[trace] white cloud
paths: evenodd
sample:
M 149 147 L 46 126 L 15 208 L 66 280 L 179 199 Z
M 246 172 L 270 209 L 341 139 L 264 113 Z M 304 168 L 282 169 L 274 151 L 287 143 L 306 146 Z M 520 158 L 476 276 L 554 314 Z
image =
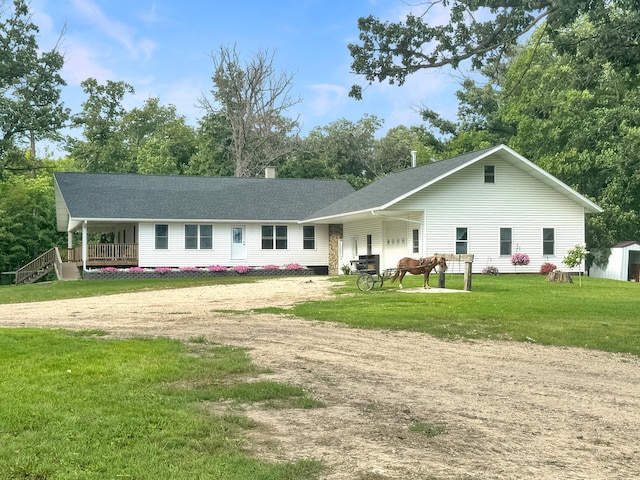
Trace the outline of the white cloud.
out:
M 140 40 L 136 40 L 136 31 L 125 23 L 110 19 L 96 3 L 94 0 L 70 0 L 77 14 L 96 27 L 104 35 L 114 40 L 123 46 L 133 58 L 137 58 L 142 53 L 148 60 L 156 46 L 154 42 L 144 39 Z
M 84 43 L 71 38 L 65 37 L 63 53 L 65 61 L 62 74 L 69 85 L 78 85 L 83 81 L 90 77 L 94 78 L 100 83 L 104 83 L 108 80 L 113 80 L 113 72 L 107 68 L 103 67 L 98 56 L 95 51 Z
M 347 93 L 347 89 L 339 85 L 325 84 L 314 84 L 307 87 L 312 93 L 311 98 L 304 98 L 304 105 L 308 106 L 308 116 L 313 117 L 320 117 L 332 111 L 337 111 L 343 107 L 348 98 Z

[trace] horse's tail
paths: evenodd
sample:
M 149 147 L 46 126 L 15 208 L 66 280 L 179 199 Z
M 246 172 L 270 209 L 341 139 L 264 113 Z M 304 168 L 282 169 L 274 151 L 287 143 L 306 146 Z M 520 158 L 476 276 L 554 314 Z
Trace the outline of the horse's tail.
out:
M 400 273 L 400 269 L 398 268 L 396 268 L 395 272 L 392 278 L 391 279 L 391 283 L 395 283 L 395 282 L 398 278 Z

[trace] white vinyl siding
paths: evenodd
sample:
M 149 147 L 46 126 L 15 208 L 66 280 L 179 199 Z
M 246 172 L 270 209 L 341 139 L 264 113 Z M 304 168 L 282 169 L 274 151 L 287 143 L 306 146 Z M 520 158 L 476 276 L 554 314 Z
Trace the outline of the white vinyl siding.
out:
M 550 262 L 560 266 L 566 251 L 577 243 L 584 243 L 584 209 L 571 199 L 497 156 L 493 156 L 470 166 L 394 205 L 395 210 L 425 210 L 423 228 L 425 241 L 422 254 L 445 253 L 454 253 L 456 227 L 462 226 L 468 228 L 469 236 L 468 253 L 474 254 L 473 272 L 478 273 L 487 265 L 494 265 L 502 272 L 514 272 L 510 256 L 500 256 L 499 228 L 509 225 L 512 230 L 512 250 L 528 254 L 532 261 L 525 267 L 518 267 L 518 271 L 537 273 L 542 263 Z M 543 255 L 543 228 L 555 225 L 555 255 Z M 496 183 L 488 185 L 484 183 L 484 164 L 495 165 Z M 464 263 L 454 263 L 449 270 L 454 273 L 464 268 Z
M 185 240 L 184 233 L 186 224 L 193 224 L 197 222 L 169 222 L 168 250 L 155 250 L 155 223 L 141 223 L 139 227 L 139 266 L 144 267 L 205 267 L 213 265 L 233 266 L 237 265 L 260 266 L 274 264 L 279 266 L 290 263 L 296 263 L 301 265 L 324 266 L 328 265 L 328 225 L 315 225 L 315 250 L 304 249 L 303 226 L 296 223 L 287 224 L 287 250 L 262 250 L 261 245 L 261 224 L 247 224 L 245 230 L 247 253 L 246 260 L 230 260 L 231 242 L 231 229 L 235 224 L 216 223 L 212 229 L 212 241 L 213 249 L 185 249 Z
M 382 255 L 383 251 L 382 238 L 383 240 L 383 226 L 381 222 L 376 220 L 368 220 L 359 222 L 345 223 L 343 226 L 343 237 L 346 239 L 351 239 L 350 242 L 344 244 L 343 249 L 343 262 L 348 262 L 355 259 L 360 255 L 366 255 L 368 246 L 367 241 L 368 234 L 371 236 L 371 253 L 374 254 Z M 383 259 L 381 256 L 381 269 L 383 264 Z M 353 250 L 357 246 L 358 252 Z

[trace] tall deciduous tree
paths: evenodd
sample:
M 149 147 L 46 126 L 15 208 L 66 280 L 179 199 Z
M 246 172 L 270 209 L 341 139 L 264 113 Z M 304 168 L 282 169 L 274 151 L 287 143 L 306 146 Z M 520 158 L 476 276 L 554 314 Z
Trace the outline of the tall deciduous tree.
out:
M 122 81 L 115 82 L 108 80 L 105 85 L 100 85 L 96 79 L 90 78 L 80 83 L 88 97 L 82 105 L 83 111 L 72 118 L 73 126 L 83 129 L 84 140 L 70 139 L 68 148 L 71 155 L 76 161 L 79 168 L 84 171 L 101 172 L 128 172 L 135 171 L 135 163 L 129 148 L 126 144 L 122 125 L 126 112 L 122 102 L 126 94 L 131 94 L 135 92 L 132 86 Z
M 220 113 L 208 113 L 199 120 L 199 125 L 196 131 L 196 152 L 190 161 L 187 173 L 194 175 L 227 176 L 234 176 L 234 166 L 231 145 L 231 140 L 232 136 L 231 129 L 228 119 Z
M 402 85 L 407 76 L 419 70 L 449 66 L 455 68 L 468 59 L 474 69 L 488 63 L 495 63 L 522 37 L 544 21 L 550 39 L 560 51 L 570 53 L 579 47 L 591 49 L 593 56 L 605 59 L 616 69 L 632 66 L 637 70 L 640 63 L 640 7 L 637 0 L 594 1 L 590 0 L 537 0 L 514 2 L 487 0 L 438 0 L 418 4 L 423 12 L 408 15 L 404 22 L 386 22 L 372 16 L 359 19 L 360 43 L 348 45 L 353 59 L 352 68 L 355 73 L 362 74 L 369 83 L 376 81 Z M 590 36 L 583 36 L 577 31 L 567 32 L 566 28 L 583 15 L 594 25 Z M 432 13 L 439 6 L 447 8 L 450 15 L 448 22 L 441 24 L 429 24 Z M 352 88 L 350 95 L 361 99 L 362 87 L 357 85 Z
M 129 148 L 133 164 L 132 170 L 140 173 L 151 174 L 182 174 L 189 171 L 189 163 L 197 148 L 195 130 L 186 123 L 185 117 L 177 114 L 175 106 L 171 105 L 165 106 L 161 105 L 159 99 L 153 97 L 146 100 L 142 108 L 134 108 L 125 115 L 121 124 L 124 141 Z
M 517 132 L 510 141 L 511 146 L 583 194 L 595 199 L 605 209 L 606 213 L 590 218 L 587 238 L 590 247 L 609 247 L 619 241 L 640 238 L 640 232 L 640 102 L 640 83 L 633 67 L 615 70 L 614 65 L 592 55 L 587 45 L 579 47 L 570 55 L 546 42 L 536 42 L 535 34 L 531 45 L 510 66 L 503 88 L 502 117 L 517 128 Z M 586 36 L 593 27 L 588 21 L 579 21 L 571 27 Z
M 60 236 L 57 232 L 56 223 L 53 184 L 52 176 L 48 172 L 37 174 L 35 178 L 24 175 L 15 174 L 0 182 L 0 271 L 13 271 L 27 263 L 58 243 Z
M 214 103 L 204 96 L 201 100 L 201 105 L 208 114 L 218 113 L 226 117 L 231 128 L 231 147 L 234 159 L 234 175 L 238 177 L 254 176 L 260 174 L 266 165 L 276 165 L 297 147 L 298 121 L 285 116 L 289 110 L 302 100 L 291 95 L 294 77 L 286 72 L 277 72 L 274 63 L 274 54 L 267 51 L 259 51 L 248 61 L 243 61 L 236 49 L 222 46 L 217 53 L 212 55 L 214 66 L 213 82 L 215 87 L 212 92 Z
M 66 85 L 59 73 L 63 66 L 64 60 L 62 54 L 55 48 L 47 52 L 40 51 L 37 40 L 38 28 L 31 20 L 28 4 L 23 0 L 14 0 L 12 9 L 0 12 L 0 93 L 0 176 L 7 171 L 24 171 L 36 168 L 36 142 L 45 139 L 58 139 L 58 133 L 69 117 L 69 111 L 63 105 L 60 98 L 62 86 Z M 30 155 L 24 155 L 25 147 L 30 149 Z M 5 2 L 1 2 L 0 8 L 5 8 Z
M 434 155 L 435 147 L 439 142 L 423 127 L 407 127 L 402 125 L 390 129 L 385 136 L 376 141 L 372 159 L 365 164 L 377 179 L 389 173 L 411 167 L 412 157 L 412 151 L 416 152 L 416 164 L 424 164 L 430 162 Z

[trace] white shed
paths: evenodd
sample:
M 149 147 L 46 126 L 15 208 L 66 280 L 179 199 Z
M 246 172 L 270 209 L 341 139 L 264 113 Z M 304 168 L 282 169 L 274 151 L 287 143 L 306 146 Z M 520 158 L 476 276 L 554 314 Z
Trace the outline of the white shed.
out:
M 611 248 L 611 253 L 607 265 L 601 267 L 594 264 L 590 269 L 589 275 L 598 278 L 603 278 L 626 281 L 640 281 L 640 244 L 635 241 L 625 241 L 617 244 Z

